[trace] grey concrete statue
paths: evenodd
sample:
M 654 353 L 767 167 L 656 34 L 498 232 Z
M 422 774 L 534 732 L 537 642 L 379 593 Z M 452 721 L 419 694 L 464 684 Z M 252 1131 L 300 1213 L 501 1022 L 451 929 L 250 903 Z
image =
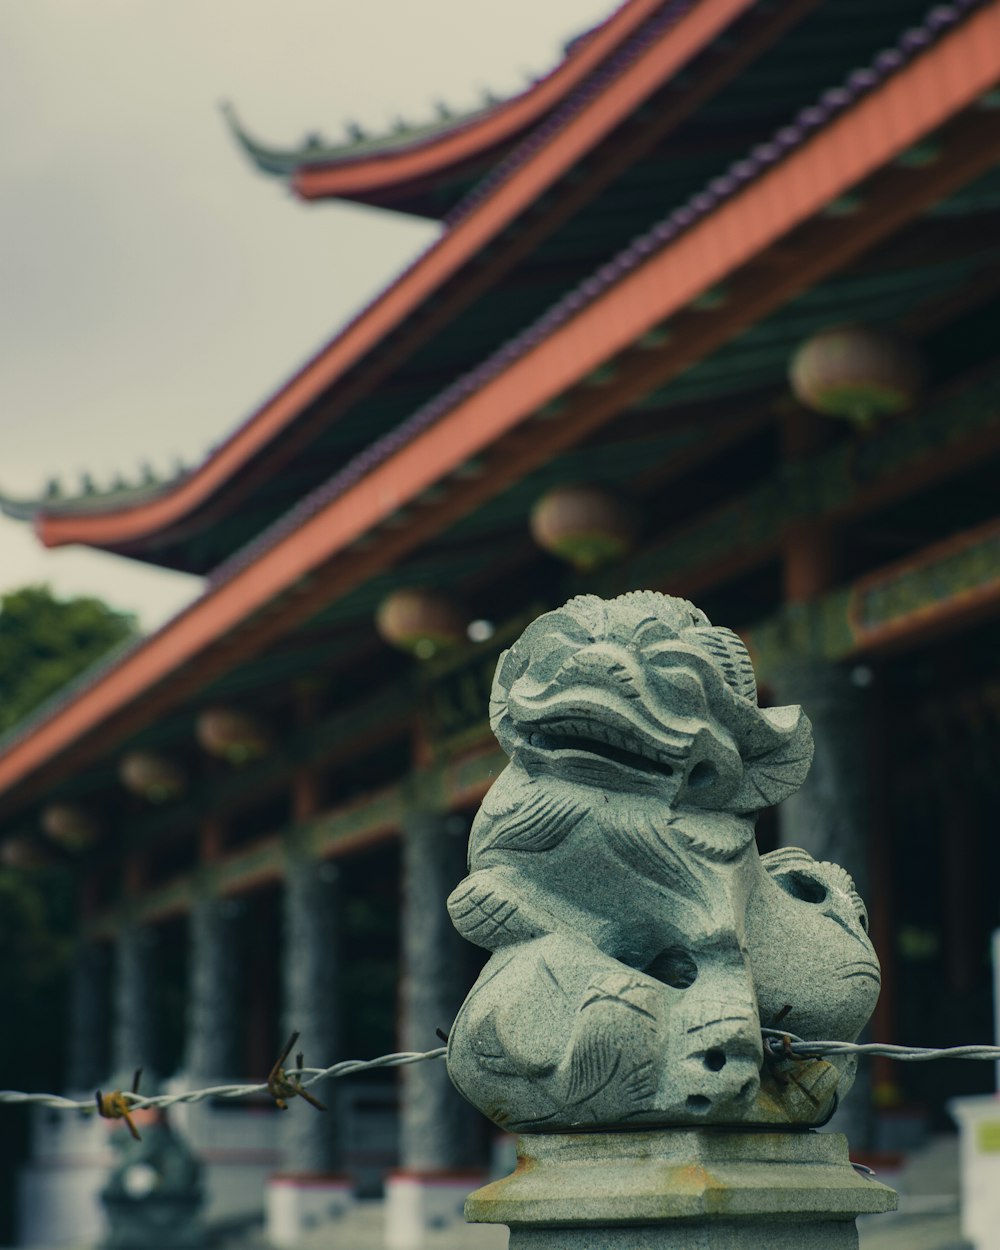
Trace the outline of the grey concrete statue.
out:
M 510 762 L 483 802 L 470 837 L 469 874 L 448 900 L 453 923 L 466 938 L 494 953 L 454 1022 L 447 1066 L 457 1088 L 494 1122 L 513 1132 L 548 1133 L 599 1126 L 808 1125 L 825 1121 L 854 1078 L 853 1060 L 775 1061 L 763 1055 L 760 1028 L 778 1025 L 806 1038 L 855 1040 L 874 1009 L 879 987 L 879 965 L 868 937 L 866 911 L 846 871 L 793 848 L 759 856 L 753 830 L 757 813 L 795 792 L 808 771 L 813 750 L 809 723 L 799 707 L 759 708 L 751 660 L 740 639 L 684 600 L 638 591 L 607 602 L 585 595 L 533 622 L 497 665 L 490 722 Z

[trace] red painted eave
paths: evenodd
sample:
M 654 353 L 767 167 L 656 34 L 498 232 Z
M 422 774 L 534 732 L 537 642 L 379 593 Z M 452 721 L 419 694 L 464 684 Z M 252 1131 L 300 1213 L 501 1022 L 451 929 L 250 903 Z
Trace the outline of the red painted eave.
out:
M 338 198 L 365 200 L 392 192 L 402 195 L 411 184 L 425 185 L 452 177 L 464 167 L 484 160 L 490 155 L 509 146 L 541 122 L 662 4 L 662 0 L 628 0 L 599 27 L 575 43 L 566 59 L 524 93 L 453 129 L 401 147 L 319 165 L 302 165 L 292 177 L 292 188 L 305 201 Z

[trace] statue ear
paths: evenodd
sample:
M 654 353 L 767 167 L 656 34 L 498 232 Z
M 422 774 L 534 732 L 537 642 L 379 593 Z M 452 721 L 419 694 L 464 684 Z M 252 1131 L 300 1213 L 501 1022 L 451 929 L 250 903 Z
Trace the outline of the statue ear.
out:
M 526 669 L 529 658 L 526 649 L 515 644 L 503 651 L 499 657 L 492 687 L 489 709 L 489 718 L 491 729 L 503 748 L 509 756 L 513 743 L 513 735 L 507 712 L 507 701 L 510 688 Z
M 749 812 L 772 806 L 784 800 L 797 791 L 808 773 L 813 754 L 813 744 L 810 721 L 798 706 L 762 709 L 758 713 L 765 723 L 760 726 L 761 749 L 745 757 L 743 779 L 737 791 L 726 805 L 728 811 Z

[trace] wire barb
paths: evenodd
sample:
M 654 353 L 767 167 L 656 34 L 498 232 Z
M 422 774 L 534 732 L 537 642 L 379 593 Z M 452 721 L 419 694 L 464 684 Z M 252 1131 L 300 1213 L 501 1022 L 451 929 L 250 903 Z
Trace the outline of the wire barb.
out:
M 95 1095 L 96 1108 L 99 1115 L 104 1118 L 111 1119 L 124 1119 L 134 1140 L 141 1141 L 141 1137 L 131 1116 L 132 1106 L 129 1099 L 129 1095 L 117 1090 L 105 1095 L 98 1089 Z M 142 1074 L 142 1068 L 137 1068 L 134 1074 L 131 1091 L 132 1096 L 137 1095 Z
M 296 1071 L 289 1075 L 284 1069 L 283 1065 L 300 1035 L 296 1030 L 291 1035 L 269 1074 L 266 1086 L 268 1092 L 274 1099 L 279 1110 L 288 1110 L 288 1099 L 299 1095 L 317 1110 L 326 1111 L 326 1107 L 303 1086 L 301 1078 L 303 1071 L 303 1055 L 300 1051 L 296 1057 Z

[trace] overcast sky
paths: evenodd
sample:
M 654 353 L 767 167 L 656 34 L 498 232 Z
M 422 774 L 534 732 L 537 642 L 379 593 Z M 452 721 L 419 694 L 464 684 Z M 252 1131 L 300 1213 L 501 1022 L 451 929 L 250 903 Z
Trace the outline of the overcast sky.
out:
M 507 96 L 559 59 L 562 42 L 606 16 L 613 0 L 244 0 L 0 0 L 0 475 L 4 493 L 33 497 L 53 475 L 75 491 L 83 470 L 105 484 L 117 473 L 136 477 L 143 460 L 165 473 L 177 457 L 194 464 L 437 235 L 436 225 L 390 213 L 337 204 L 304 205 L 251 169 L 222 124 L 218 102 L 230 99 L 250 132 L 273 146 L 291 146 L 316 129 L 335 142 L 349 118 L 373 132 L 386 130 L 398 115 L 414 121 L 432 116 L 437 99 L 459 110 L 477 104 L 485 87 Z M 95 593 L 154 627 L 198 593 L 199 581 L 84 550 L 44 551 L 25 526 L 0 518 L 0 591 L 45 580 L 60 594 Z

